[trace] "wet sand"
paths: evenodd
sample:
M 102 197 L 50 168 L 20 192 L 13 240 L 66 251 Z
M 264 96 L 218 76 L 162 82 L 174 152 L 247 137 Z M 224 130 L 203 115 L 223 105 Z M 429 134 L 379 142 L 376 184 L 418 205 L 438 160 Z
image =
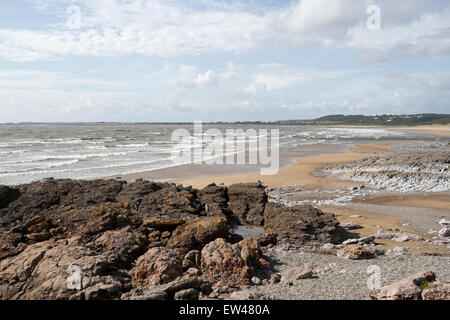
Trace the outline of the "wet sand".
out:
M 257 165 L 236 165 L 216 164 L 212 165 L 196 164 L 189 164 L 163 169 L 134 173 L 130 174 L 120 175 L 120 178 L 131 183 L 137 179 L 164 181 L 169 181 L 183 183 L 182 181 L 188 181 L 199 178 L 208 181 L 217 180 L 221 177 L 230 176 L 240 176 L 244 174 L 251 174 L 260 172 L 260 167 Z M 344 152 L 353 145 L 347 144 L 319 144 L 315 145 L 306 145 L 298 148 L 298 150 L 286 150 L 286 152 L 280 152 L 280 168 L 287 168 L 296 163 L 295 159 L 301 157 L 326 155 L 331 154 L 339 154 Z M 116 178 L 116 176 L 106 177 L 109 178 Z M 205 183 L 203 187 L 210 183 Z
M 445 137 L 450 137 L 450 125 L 435 125 L 431 126 L 427 126 L 407 127 L 401 129 L 406 129 L 413 130 L 428 134 L 440 136 Z
M 174 182 L 201 189 L 211 183 L 222 184 L 226 186 L 237 183 L 255 182 L 260 181 L 266 186 L 271 188 L 292 186 L 293 185 L 308 185 L 308 189 L 335 188 L 346 188 L 357 185 L 357 182 L 353 182 L 330 180 L 326 178 L 313 176 L 313 172 L 317 169 L 328 164 L 358 160 L 370 157 L 370 154 L 382 152 L 391 145 L 387 143 L 381 144 L 371 144 L 356 146 L 349 149 L 348 152 L 301 158 L 296 159 L 296 163 L 285 168 L 281 168 L 276 175 L 270 175 L 266 176 L 258 173 L 252 173 L 233 175 L 174 180 Z

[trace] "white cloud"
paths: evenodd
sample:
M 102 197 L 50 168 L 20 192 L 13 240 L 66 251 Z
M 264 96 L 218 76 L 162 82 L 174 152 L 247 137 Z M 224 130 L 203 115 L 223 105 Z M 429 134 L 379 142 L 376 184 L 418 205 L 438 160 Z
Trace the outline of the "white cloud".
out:
M 228 62 L 226 71 L 221 72 L 217 72 L 213 70 L 208 70 L 204 73 L 198 72 L 198 68 L 194 66 L 188 66 L 184 65 L 179 68 L 179 71 L 182 78 L 178 83 L 185 88 L 193 88 L 210 87 L 215 86 L 219 84 L 224 81 L 226 81 L 238 76 L 239 72 L 236 71 L 234 66 L 232 62 Z
M 432 14 L 425 14 L 414 20 L 406 24 L 397 25 L 374 32 L 362 26 L 358 26 L 353 28 L 348 31 L 346 45 L 349 47 L 359 49 L 363 58 L 367 60 L 385 60 L 389 61 L 405 59 L 417 59 L 431 57 L 448 57 L 450 53 L 450 8 L 440 13 Z
M 364 0 L 302 0 L 285 7 L 267 7 L 248 4 L 244 1 L 201 1 L 187 2 L 172 0 L 81 0 L 69 2 L 53 0 L 51 5 L 36 0 L 36 5 L 42 9 L 54 8 L 56 2 L 60 4 L 61 23 L 39 30 L 0 30 L 0 56 L 11 61 L 24 62 L 46 59 L 53 59 L 70 55 L 91 56 L 133 55 L 158 56 L 169 56 L 189 54 L 197 54 L 214 51 L 245 51 L 249 49 L 285 46 L 324 45 L 374 51 L 371 55 L 378 58 L 388 57 L 393 52 L 399 57 L 399 50 L 407 50 L 407 58 L 414 58 L 415 54 L 426 56 L 449 56 L 449 36 L 450 20 L 448 4 L 435 1 L 430 5 L 429 1 L 419 0 L 413 2 L 404 0 L 388 1 L 378 1 L 382 10 L 383 31 L 370 33 L 365 26 L 367 16 L 366 7 L 374 1 Z M 65 24 L 66 6 L 74 3 L 82 8 L 82 30 L 69 30 Z

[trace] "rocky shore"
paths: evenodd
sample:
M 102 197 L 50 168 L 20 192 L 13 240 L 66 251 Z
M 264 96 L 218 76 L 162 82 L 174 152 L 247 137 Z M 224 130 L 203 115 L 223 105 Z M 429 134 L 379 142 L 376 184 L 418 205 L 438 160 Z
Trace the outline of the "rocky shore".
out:
M 327 174 L 343 180 L 359 181 L 368 183 L 375 188 L 401 192 L 441 192 L 450 191 L 450 173 L 449 169 L 450 161 L 450 143 L 421 143 L 412 144 L 404 143 L 393 147 L 391 153 L 377 155 L 360 160 L 330 166 L 319 170 L 319 174 Z
M 224 287 L 237 289 L 241 286 L 259 282 L 275 281 L 272 276 L 271 263 L 262 253 L 261 247 L 281 241 L 302 244 L 333 242 L 338 243 L 346 239 L 346 232 L 332 215 L 307 206 L 290 208 L 268 203 L 264 187 L 259 183 L 233 185 L 228 188 L 212 185 L 200 190 L 164 183 L 155 183 L 141 180 L 131 184 L 113 180 L 79 181 L 50 179 L 16 187 L 0 186 L 0 299 L 142 299 L 205 298 L 214 295 Z M 266 226 L 268 231 L 256 238 L 244 239 L 233 231 L 234 227 L 242 224 Z M 68 286 L 68 278 L 75 281 L 72 270 L 77 270 L 81 281 L 76 290 Z
M 142 300 L 165 299 L 280 299 L 313 298 L 360 299 L 371 298 L 365 288 L 346 291 L 354 281 L 351 266 L 346 267 L 349 276 L 340 284 L 346 294 L 326 296 L 318 293 L 336 291 L 335 284 L 314 288 L 307 295 L 291 291 L 292 287 L 303 286 L 299 281 L 310 281 L 327 277 L 341 262 L 380 259 L 388 253 L 376 243 L 376 236 L 361 238 L 354 232 L 358 225 L 340 224 L 335 215 L 307 205 L 287 206 L 270 200 L 262 183 L 235 184 L 228 187 L 212 184 L 200 190 L 169 183 L 158 183 L 141 180 L 131 183 L 115 180 L 80 181 L 48 179 L 44 181 L 14 187 L 0 186 L 0 299 L 129 299 Z M 432 257 L 433 264 L 421 263 L 422 268 L 433 267 L 440 280 L 450 280 L 450 274 L 439 266 L 448 266 L 449 257 Z M 250 225 L 260 227 L 264 232 L 245 239 L 235 231 Z M 440 296 L 449 297 L 448 283 L 442 282 Z M 397 250 L 388 254 L 396 258 L 405 254 Z M 320 286 L 328 284 L 320 280 L 315 283 Z M 447 229 L 447 221 L 441 221 Z

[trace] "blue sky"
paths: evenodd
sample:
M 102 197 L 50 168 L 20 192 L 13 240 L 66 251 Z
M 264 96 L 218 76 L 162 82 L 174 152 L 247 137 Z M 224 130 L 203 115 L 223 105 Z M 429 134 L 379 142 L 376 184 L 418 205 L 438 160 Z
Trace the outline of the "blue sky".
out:
M 298 1 L 182 0 L 17 0 L 0 3 L 0 122 L 41 121 L 221 121 L 307 119 L 329 114 L 421 113 L 425 112 L 450 113 L 450 2 L 438 0 L 304 0 Z M 380 10 L 380 28 L 368 28 L 367 22 L 374 12 L 366 9 L 375 4 Z

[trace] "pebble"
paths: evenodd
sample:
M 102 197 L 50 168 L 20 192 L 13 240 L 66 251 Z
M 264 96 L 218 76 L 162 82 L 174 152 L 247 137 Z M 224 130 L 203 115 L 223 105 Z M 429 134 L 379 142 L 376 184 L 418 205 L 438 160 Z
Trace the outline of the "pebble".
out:
M 328 244 L 324 244 L 322 247 L 323 250 L 331 250 L 335 248 L 335 245 L 334 245 L 330 243 L 326 243 Z
M 408 250 L 406 248 L 402 247 L 395 247 L 395 248 L 387 250 L 385 254 L 385 255 L 390 256 L 397 256 L 405 254 Z
M 257 277 L 256 276 L 251 279 L 252 283 L 256 285 L 260 285 L 261 284 L 261 280 Z

